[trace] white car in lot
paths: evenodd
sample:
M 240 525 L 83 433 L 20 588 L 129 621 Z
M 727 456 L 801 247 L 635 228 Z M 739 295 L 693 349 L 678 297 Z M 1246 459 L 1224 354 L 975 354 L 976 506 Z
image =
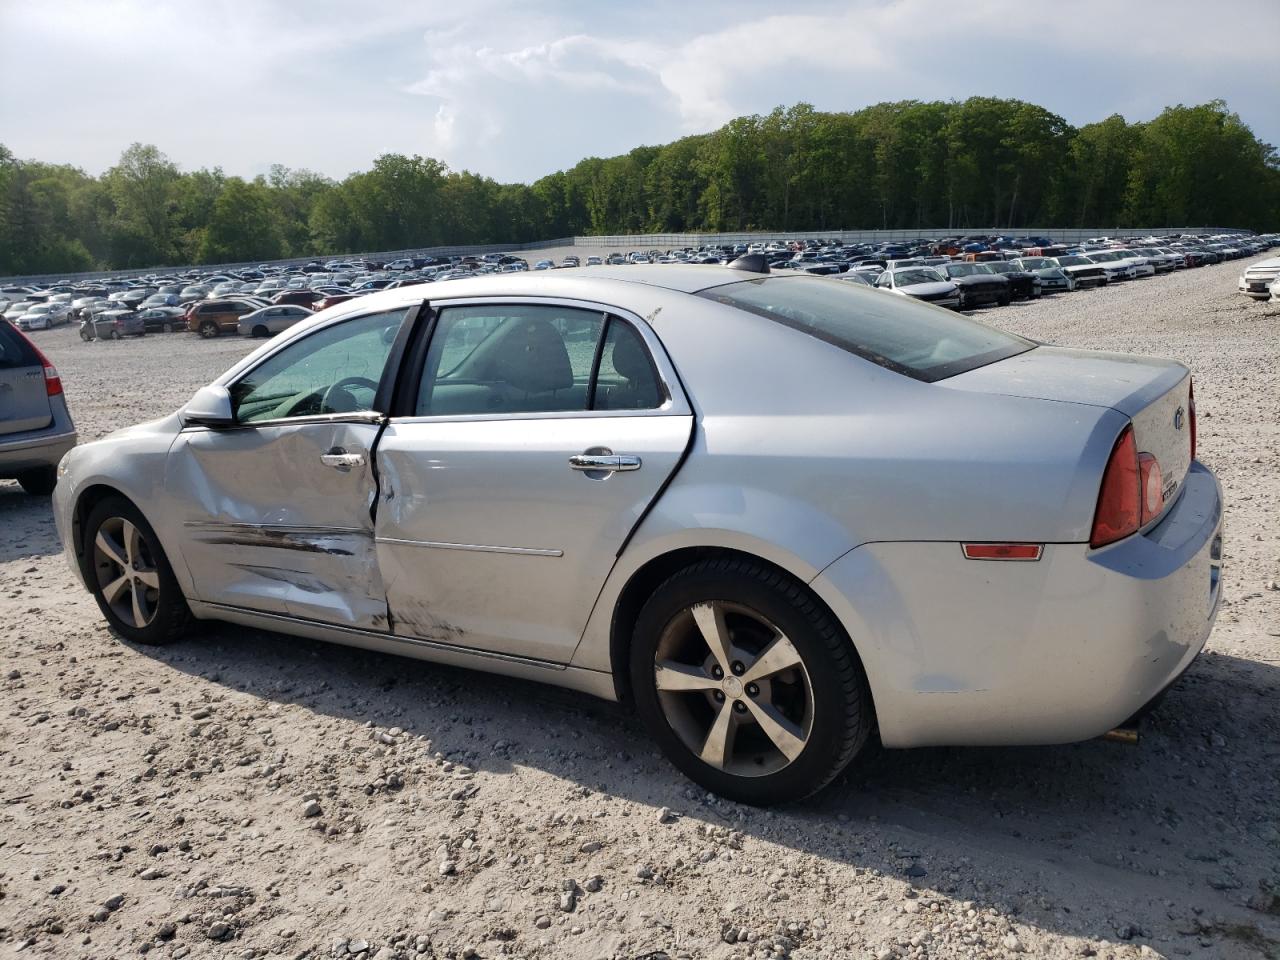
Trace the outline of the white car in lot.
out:
M 1252 298 L 1261 300 L 1274 299 L 1272 288 L 1275 282 L 1280 276 L 1280 257 L 1272 257 L 1249 265 L 1238 279 L 1238 291 Z
M 1131 260 L 1112 251 L 1091 251 L 1085 255 L 1085 259 L 1103 268 L 1106 272 L 1109 281 L 1114 282 L 1135 279 L 1138 275 L 1137 267 Z
M 28 311 L 17 318 L 15 324 L 19 329 L 28 331 L 49 329 L 55 326 L 67 323 L 69 319 L 69 305 L 65 303 L 39 303 L 32 306 Z
M 238 331 L 240 335 L 260 338 L 273 336 L 283 331 L 301 320 L 314 315 L 313 311 L 299 305 L 286 304 L 268 306 L 244 315 L 239 320 Z

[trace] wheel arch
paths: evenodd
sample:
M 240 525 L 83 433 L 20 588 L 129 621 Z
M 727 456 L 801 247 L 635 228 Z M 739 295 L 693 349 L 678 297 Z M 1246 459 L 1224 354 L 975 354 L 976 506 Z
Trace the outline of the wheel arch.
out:
M 84 525 L 93 509 L 101 502 L 112 497 L 118 497 L 138 506 L 129 496 L 117 487 L 101 482 L 95 482 L 78 491 L 71 513 L 71 541 L 82 579 L 86 584 L 90 583 L 87 555 L 84 540 Z
M 613 606 L 609 627 L 609 660 L 617 701 L 630 704 L 632 695 L 628 665 L 630 646 L 635 624 L 641 609 L 661 584 L 678 571 L 697 562 L 713 559 L 736 559 L 749 561 L 794 581 L 833 621 L 850 647 L 871 695 L 871 711 L 875 715 L 874 692 L 859 650 L 843 623 L 830 606 L 801 576 L 781 565 L 750 551 L 721 546 L 697 545 L 675 548 L 651 558 L 631 574 Z

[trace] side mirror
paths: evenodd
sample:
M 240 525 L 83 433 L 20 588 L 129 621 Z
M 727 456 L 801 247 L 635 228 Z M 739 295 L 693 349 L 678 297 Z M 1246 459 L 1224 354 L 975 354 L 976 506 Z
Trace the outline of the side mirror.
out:
M 219 385 L 209 385 L 199 389 L 182 409 L 179 414 L 185 426 L 226 427 L 235 423 L 230 394 L 226 387 Z

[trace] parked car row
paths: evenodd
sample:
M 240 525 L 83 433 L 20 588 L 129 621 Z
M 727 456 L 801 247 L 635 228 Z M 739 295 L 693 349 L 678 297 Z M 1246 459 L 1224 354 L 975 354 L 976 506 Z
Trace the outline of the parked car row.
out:
M 529 262 L 511 254 L 406 257 L 383 263 L 362 258 L 315 261 L 291 269 L 268 264 L 232 272 L 185 271 L 142 278 L 96 280 L 40 286 L 0 287 L 0 306 L 6 319 L 23 331 L 41 330 L 76 321 L 85 341 L 185 331 L 207 338 L 225 335 L 271 337 L 313 313 L 378 291 L 490 274 L 648 264 L 724 264 L 742 255 L 759 254 L 773 271 L 790 270 L 841 278 L 963 310 L 1146 277 L 1263 252 L 1280 242 L 1280 236 L 1188 236 L 1097 238 L 1078 244 L 1060 244 L 1047 237 L 970 236 L 867 244 L 834 240 L 776 241 L 623 252 Z M 1252 265 L 1240 279 L 1240 290 L 1256 298 L 1267 298 L 1280 272 L 1280 260 Z

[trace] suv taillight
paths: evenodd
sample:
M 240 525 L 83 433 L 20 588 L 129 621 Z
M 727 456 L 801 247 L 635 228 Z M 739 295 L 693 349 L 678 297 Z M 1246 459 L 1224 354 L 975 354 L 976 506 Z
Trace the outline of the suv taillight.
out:
M 1115 443 L 1104 472 L 1090 538 L 1090 546 L 1095 548 L 1114 542 L 1135 532 L 1140 528 L 1142 511 L 1139 461 L 1132 425 L 1127 425 Z
M 43 369 L 43 373 L 46 386 L 47 395 L 51 397 L 61 395 L 63 391 L 62 383 L 55 367 L 31 339 L 15 327 L 18 336 L 25 340 L 35 354 Z
M 1194 383 L 1192 379 L 1189 386 L 1188 411 L 1190 442 L 1190 455 L 1192 460 L 1196 459 L 1197 451 L 1197 421 L 1195 400 L 1194 393 Z

